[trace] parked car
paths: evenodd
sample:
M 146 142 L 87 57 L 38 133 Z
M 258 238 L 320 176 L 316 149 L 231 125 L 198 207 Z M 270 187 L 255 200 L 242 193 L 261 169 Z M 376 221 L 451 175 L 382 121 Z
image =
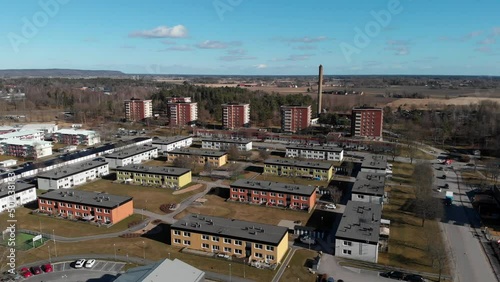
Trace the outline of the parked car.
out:
M 308 235 L 302 237 L 301 236 L 300 241 L 305 244 L 309 244 L 313 245 L 316 244 L 316 240 Z
M 425 280 L 422 276 L 413 274 L 409 274 L 411 275 L 407 275 L 404 279 L 405 281 L 414 282 L 425 282 Z
M 51 264 L 49 263 L 50 264 L 46 264 L 42 266 L 43 271 L 47 273 L 52 272 L 53 272 L 53 268 Z
M 388 271 L 390 272 L 381 273 L 380 276 L 393 279 L 399 280 L 403 280 L 405 278 L 405 274 L 403 272 L 397 271 Z
M 96 261 L 95 259 L 91 259 L 87 260 L 85 264 L 85 268 L 92 268 L 94 265 Z
M 76 261 L 75 260 L 74 267 L 76 268 L 80 268 L 84 267 L 86 260 L 84 259 L 80 259 Z
M 26 268 L 22 268 L 19 272 L 24 278 L 28 278 L 33 276 L 32 272 L 27 268 L 25 267 Z
M 327 209 L 336 209 L 336 205 L 332 203 L 324 205 L 324 208 Z
M 36 275 L 43 273 L 42 268 L 41 270 L 40 266 L 33 266 L 35 267 L 31 267 L 31 272 Z

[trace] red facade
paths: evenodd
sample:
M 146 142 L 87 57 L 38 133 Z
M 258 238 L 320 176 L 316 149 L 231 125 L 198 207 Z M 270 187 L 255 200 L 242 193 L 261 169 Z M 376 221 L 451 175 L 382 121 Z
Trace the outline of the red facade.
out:
M 299 195 L 282 192 L 264 191 L 254 189 L 235 187 L 230 187 L 230 200 L 234 201 L 247 202 L 254 204 L 264 204 L 267 206 L 275 206 L 288 207 L 294 209 L 305 209 L 310 210 L 314 207 L 316 200 L 316 193 L 313 193 L 309 196 Z
M 383 124 L 383 110 L 380 108 L 354 108 L 352 111 L 351 130 L 352 136 L 355 137 L 382 138 Z

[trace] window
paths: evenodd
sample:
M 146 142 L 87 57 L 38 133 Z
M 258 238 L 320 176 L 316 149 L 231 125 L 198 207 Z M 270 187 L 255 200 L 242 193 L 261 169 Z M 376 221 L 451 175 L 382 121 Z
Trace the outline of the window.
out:
M 102 209 L 101 208 L 97 208 L 96 211 L 97 212 L 101 213 L 102 211 Z
M 217 242 L 219 242 L 219 237 L 215 236 L 213 236 L 212 239 L 212 241 Z
M 271 191 L 270 196 L 275 197 L 276 195 L 276 193 L 272 192 Z
M 68 209 L 69 208 L 72 208 L 72 204 L 67 204 Z
M 266 255 L 266 259 L 269 260 L 274 260 L 274 255 Z
M 234 194 L 233 193 L 232 198 L 238 198 L 238 195 Z
M 298 200 L 299 198 L 299 196 L 294 195 L 293 198 L 294 200 Z
M 202 240 L 209 240 L 209 236 L 207 235 L 202 235 Z
M 305 201 L 307 200 L 307 197 L 302 197 L 302 200 Z
M 228 247 L 224 247 L 224 252 L 229 253 L 233 252 L 232 251 L 232 249 Z
M 234 192 L 238 192 L 238 189 L 236 188 L 232 188 L 233 193 Z
M 244 189 L 239 189 L 239 192 L 243 193 L 247 191 Z
M 45 209 L 42 205 L 40 208 L 41 210 L 45 210 Z
M 180 244 L 181 242 L 181 240 L 179 239 L 174 239 L 174 243 L 176 244 Z
M 234 245 L 241 246 L 242 246 L 242 241 L 240 240 L 235 240 L 234 243 Z
M 40 200 L 40 203 L 44 204 L 45 202 L 45 200 Z
M 184 245 L 188 245 L 188 246 L 192 243 L 188 240 L 184 240 Z
M 235 248 L 234 253 L 240 255 L 242 254 L 242 250 L 240 249 L 236 249 Z
M 180 231 L 176 230 L 172 231 L 174 232 L 174 235 L 180 235 L 181 234 Z
M 105 209 L 104 212 L 105 214 L 109 214 L 110 212 L 110 210 L 109 209 Z
M 280 193 L 278 195 L 279 198 L 283 198 L 284 196 L 284 194 Z
M 254 257 L 255 256 L 257 258 L 262 258 L 263 257 L 262 253 L 255 253 Z
M 265 195 L 263 196 L 267 195 L 267 192 L 261 192 L 261 195 Z
M 212 248 L 213 251 L 217 251 L 221 249 L 220 248 L 218 245 L 213 245 Z
M 202 248 L 207 249 L 209 249 L 209 244 L 205 243 L 202 243 Z
M 261 244 L 256 244 L 253 246 L 257 249 L 262 249 L 263 247 L 263 245 Z
M 60 206 L 61 207 L 65 207 L 65 203 L 60 203 L 59 207 Z
M 343 254 L 347 255 L 351 255 L 352 251 L 351 253 L 351 250 L 343 250 L 343 252 L 342 250 Z
M 185 232 L 184 230 L 183 235 L 185 237 L 190 237 L 190 232 Z
M 364 199 L 364 195 L 357 195 L 357 198 L 360 199 Z
M 274 247 L 272 246 L 266 246 L 266 250 L 269 251 L 274 251 Z
M 352 246 L 352 242 L 348 241 L 343 241 L 343 245 L 346 246 Z
M 227 238 L 224 238 L 224 243 L 227 244 L 231 244 L 232 242 L 232 240 Z

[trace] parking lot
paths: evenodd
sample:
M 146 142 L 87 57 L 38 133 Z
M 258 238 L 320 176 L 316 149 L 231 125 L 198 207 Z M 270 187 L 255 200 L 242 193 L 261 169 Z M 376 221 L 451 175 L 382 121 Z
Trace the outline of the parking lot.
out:
M 75 269 L 73 266 L 74 261 L 56 263 L 52 264 L 54 272 L 35 275 L 23 281 L 35 282 L 54 281 L 54 282 L 63 281 L 85 281 L 90 280 L 96 282 L 102 282 L 113 281 L 118 273 L 122 270 L 125 265 L 123 262 L 101 261 L 97 260 L 93 267 L 89 268 Z

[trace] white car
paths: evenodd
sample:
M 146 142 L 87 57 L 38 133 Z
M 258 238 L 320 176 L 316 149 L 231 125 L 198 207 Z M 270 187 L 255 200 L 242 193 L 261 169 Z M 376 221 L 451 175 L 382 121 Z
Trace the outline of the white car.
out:
M 82 268 L 85 264 L 86 260 L 84 259 L 80 259 L 76 261 L 74 265 L 74 267 L 78 269 L 78 268 Z
M 332 203 L 330 204 L 328 204 L 323 207 L 326 209 L 336 209 L 336 205 Z
M 85 268 L 92 268 L 94 265 L 96 261 L 95 259 L 91 259 L 87 260 L 85 264 Z

